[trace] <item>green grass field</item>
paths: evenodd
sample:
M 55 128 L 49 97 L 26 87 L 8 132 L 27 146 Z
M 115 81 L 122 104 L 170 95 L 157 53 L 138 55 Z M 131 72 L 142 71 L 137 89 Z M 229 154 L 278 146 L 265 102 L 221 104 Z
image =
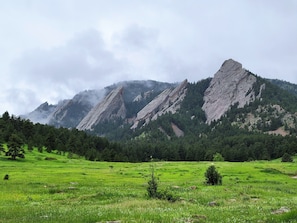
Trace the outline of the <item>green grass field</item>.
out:
M 297 163 L 283 163 L 279 160 L 238 163 L 220 162 L 214 163 L 223 178 L 223 186 L 204 186 L 204 173 L 211 164 L 210 162 L 162 162 L 140 163 L 122 163 L 92 162 L 81 159 L 69 159 L 65 156 L 34 151 L 26 153 L 26 158 L 15 161 L 9 160 L 5 156 L 0 156 L 0 222 L 8 223 L 35 222 L 72 222 L 125 222 L 241 222 L 297 222 L 297 179 L 291 178 L 297 174 Z M 155 173 L 159 179 L 158 190 L 166 189 L 179 198 L 176 202 L 148 198 L 146 190 L 151 171 L 151 164 L 155 169 Z M 287 213 L 274 214 L 272 213 L 282 207 L 286 207 Z M 9 174 L 9 180 L 2 180 L 5 174 Z M 44 160 L 47 156 L 56 160 Z

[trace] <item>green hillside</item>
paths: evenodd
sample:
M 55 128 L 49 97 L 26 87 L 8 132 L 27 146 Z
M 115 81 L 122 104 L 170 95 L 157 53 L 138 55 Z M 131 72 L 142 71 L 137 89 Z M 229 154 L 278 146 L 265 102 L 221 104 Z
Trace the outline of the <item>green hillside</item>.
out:
M 214 154 L 220 153 L 226 161 L 235 161 L 268 160 L 279 158 L 286 153 L 294 156 L 297 152 L 297 143 L 296 139 L 297 129 L 297 96 L 259 77 L 253 87 L 259 90 L 260 86 L 266 85 L 261 97 L 242 108 L 238 108 L 236 104 L 220 119 L 213 122 L 209 125 L 205 123 L 206 117 L 202 109 L 204 93 L 212 79 L 202 80 L 196 83 L 188 83 L 186 96 L 182 103 L 179 111 L 174 114 L 168 113 L 142 127 L 132 131 L 130 123 L 120 119 L 105 122 L 100 124 L 91 132 L 86 133 L 75 129 L 57 128 L 48 125 L 34 124 L 29 121 L 4 113 L 0 119 L 0 143 L 14 143 L 15 139 L 22 145 L 26 145 L 30 148 L 36 147 L 40 150 L 66 152 L 84 157 L 89 160 L 110 161 L 123 161 L 136 162 L 149 161 L 151 156 L 158 160 L 177 161 L 211 161 Z M 138 102 L 131 102 L 130 111 L 144 105 Z M 149 96 L 146 100 L 152 100 Z

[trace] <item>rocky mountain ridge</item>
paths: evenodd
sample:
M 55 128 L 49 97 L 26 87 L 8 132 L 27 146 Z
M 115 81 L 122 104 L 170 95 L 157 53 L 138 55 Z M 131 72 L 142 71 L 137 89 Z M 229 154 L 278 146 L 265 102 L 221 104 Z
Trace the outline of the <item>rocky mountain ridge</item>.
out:
M 149 123 L 151 120 L 155 120 L 160 116 L 169 112 L 173 114 L 180 108 L 180 105 L 186 94 L 186 92 L 187 80 L 185 80 L 179 85 L 173 89 L 166 89 L 155 98 L 141 110 L 137 113 L 136 119 L 133 122 L 131 129 L 134 129 L 138 127 L 139 123 L 143 122 L 143 125 Z
M 141 130 L 139 134 L 155 121 L 159 121 L 156 127 L 148 127 L 163 133 L 168 138 L 174 136 L 181 137 L 187 134 L 187 128 L 199 128 L 204 129 L 203 124 L 210 125 L 228 116 L 230 123 L 252 131 L 262 129 L 268 132 L 281 127 L 286 132 L 291 132 L 297 122 L 297 108 L 290 102 L 295 100 L 297 96 L 292 96 L 289 102 L 283 99 L 292 95 L 266 80 L 255 75 L 243 68 L 239 62 L 230 59 L 225 61 L 219 69 L 209 81 L 202 80 L 193 85 L 186 80 L 180 83 L 171 84 L 153 81 L 128 81 L 115 84 L 99 91 L 86 91 L 77 95 L 73 99 L 61 101 L 58 105 L 51 105 L 44 103 L 26 117 L 34 121 L 42 120 L 46 124 L 91 131 L 103 136 L 110 132 L 120 131 L 123 135 Z M 265 118 L 258 111 L 264 108 L 266 112 Z M 164 117 L 168 117 L 166 121 L 162 121 Z M 196 134 L 201 135 L 200 129 Z M 275 118 L 281 120 L 276 122 Z
M 122 94 L 123 94 L 123 87 L 118 87 L 117 89 L 113 90 L 100 102 L 94 107 L 90 110 L 90 111 L 80 122 L 77 126 L 76 128 L 80 130 L 92 130 L 92 127 L 102 121 L 117 118 L 125 118 L 126 114 L 126 110 Z
M 97 102 L 103 99 L 106 90 L 87 90 L 82 92 L 81 92 L 76 95 L 71 99 L 66 99 L 61 101 L 56 105 L 50 105 L 46 102 L 42 104 L 36 109 L 28 114 L 23 116 L 23 117 L 31 120 L 32 122 L 37 123 L 53 125 L 58 127 L 60 126 L 69 128 L 74 127 L 78 124 L 83 117 L 92 109 Z
M 264 84 L 260 86 L 259 95 L 255 95 L 255 90 L 254 92 L 253 86 L 257 79 L 253 74 L 242 68 L 241 64 L 231 59 L 225 61 L 210 83 L 210 85 L 205 92 L 204 100 L 205 102 L 202 108 L 206 113 L 207 123 L 220 119 L 230 107 L 236 103 L 238 103 L 238 107 L 241 108 L 253 101 L 257 98 L 260 98 L 262 89 L 266 86 Z

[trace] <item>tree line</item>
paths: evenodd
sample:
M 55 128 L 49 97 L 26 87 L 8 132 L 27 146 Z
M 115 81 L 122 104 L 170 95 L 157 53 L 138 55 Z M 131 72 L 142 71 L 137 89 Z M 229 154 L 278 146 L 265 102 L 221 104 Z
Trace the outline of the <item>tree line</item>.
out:
M 56 128 L 48 125 L 36 124 L 18 117 L 10 116 L 7 111 L 0 119 L 0 142 L 8 147 L 27 145 L 29 149 L 36 149 L 41 152 L 45 149 L 48 152 L 56 151 L 61 153 L 66 152 L 83 156 L 89 160 L 116 161 L 141 162 L 153 159 L 158 160 L 181 161 L 192 161 L 213 160 L 213 155 L 220 152 L 226 161 L 270 160 L 281 157 L 286 153 L 293 155 L 297 153 L 297 141 L 295 136 L 277 136 L 260 133 L 250 132 L 227 123 L 222 123 L 214 128 L 207 134 L 189 134 L 181 138 L 171 138 L 170 140 L 160 131 L 155 131 L 148 133 L 142 137 L 136 138 L 123 142 L 110 142 L 105 138 L 87 134 L 87 133 L 76 129 Z M 155 142 L 154 138 L 159 138 Z
M 57 151 L 58 153 L 67 152 L 71 154 L 76 154 L 84 157 L 89 160 L 104 160 L 103 154 L 108 153 L 107 151 L 119 146 L 118 144 L 109 142 L 106 138 L 90 135 L 85 132 L 76 129 L 56 128 L 52 126 L 40 124 L 34 124 L 28 120 L 21 119 L 20 117 L 10 116 L 8 112 L 5 112 L 0 119 L 0 142 L 2 146 L 1 149 L 5 154 L 10 156 L 14 159 L 18 156 L 10 155 L 14 149 L 17 154 L 17 150 L 25 156 L 21 149 L 26 145 L 29 150 L 36 149 L 41 152 L 45 150 L 48 152 Z

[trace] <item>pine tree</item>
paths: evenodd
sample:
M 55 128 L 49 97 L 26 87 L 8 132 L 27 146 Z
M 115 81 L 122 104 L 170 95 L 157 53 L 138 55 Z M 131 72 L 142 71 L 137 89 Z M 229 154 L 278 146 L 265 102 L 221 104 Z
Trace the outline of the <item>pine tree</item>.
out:
M 205 174 L 206 180 L 206 184 L 209 185 L 221 185 L 222 183 L 222 176 L 219 174 L 214 165 L 210 165 Z
M 11 156 L 12 160 L 15 160 L 17 156 L 18 157 L 21 158 L 25 158 L 24 154 L 25 152 L 23 148 L 22 149 L 23 142 L 21 138 L 16 134 L 12 134 L 9 138 L 8 147 L 8 151 L 6 152 L 6 156 Z

